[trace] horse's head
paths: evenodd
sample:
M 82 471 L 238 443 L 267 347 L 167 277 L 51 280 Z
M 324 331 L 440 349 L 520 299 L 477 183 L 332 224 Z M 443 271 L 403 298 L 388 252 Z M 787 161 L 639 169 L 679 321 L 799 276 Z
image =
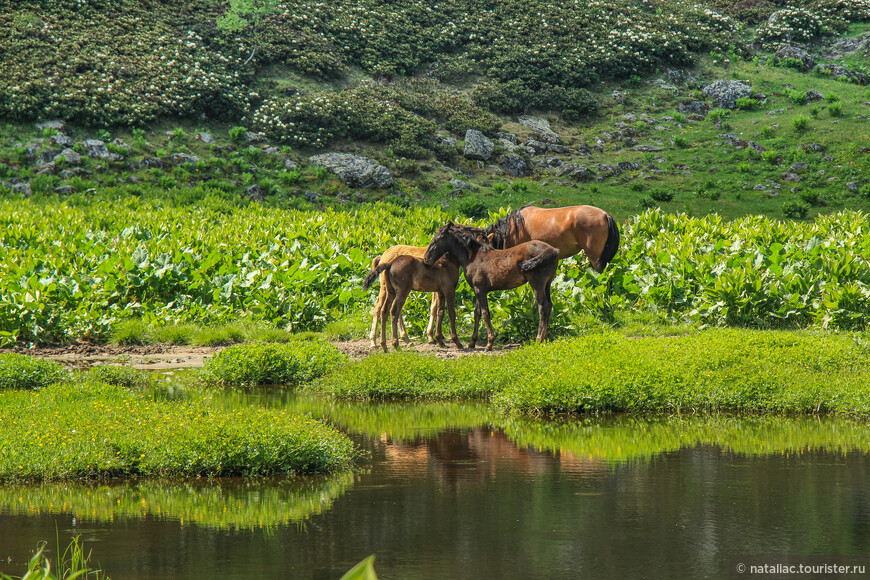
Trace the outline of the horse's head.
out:
M 449 222 L 437 230 L 426 250 L 423 260 L 425 264 L 430 265 L 434 264 L 438 259 L 446 254 L 462 266 L 468 262 L 469 253 L 467 242 L 457 229 L 457 226 L 451 222 Z

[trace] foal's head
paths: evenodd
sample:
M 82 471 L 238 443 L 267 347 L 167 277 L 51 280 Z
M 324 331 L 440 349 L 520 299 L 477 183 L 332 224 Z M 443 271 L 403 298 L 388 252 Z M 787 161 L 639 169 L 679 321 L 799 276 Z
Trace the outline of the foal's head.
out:
M 446 254 L 456 262 L 463 266 L 469 262 L 475 250 L 479 247 L 480 243 L 465 233 L 455 224 L 449 222 L 437 231 L 433 237 L 424 256 L 424 263 L 429 265 L 433 264 L 442 256 Z

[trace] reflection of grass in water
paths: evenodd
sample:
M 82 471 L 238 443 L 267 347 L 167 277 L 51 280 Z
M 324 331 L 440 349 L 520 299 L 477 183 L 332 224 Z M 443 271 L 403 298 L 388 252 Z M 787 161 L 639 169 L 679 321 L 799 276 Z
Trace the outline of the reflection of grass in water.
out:
M 331 477 L 310 477 L 291 480 L 260 479 L 241 481 L 180 481 L 152 480 L 117 485 L 47 484 L 35 486 L 0 486 L 0 515 L 17 515 L 32 516 L 48 514 L 68 513 L 79 519 L 110 521 L 116 518 L 156 518 L 177 520 L 183 523 L 228 530 L 253 530 L 259 528 L 269 529 L 284 524 L 303 521 L 311 516 L 325 512 L 354 482 L 354 474 L 346 471 Z
M 487 404 L 476 402 L 441 403 L 402 403 L 398 402 L 368 403 L 353 402 L 316 396 L 304 393 L 290 393 L 284 389 L 270 389 L 210 391 L 215 404 L 231 409 L 249 407 L 254 404 L 271 408 L 279 408 L 294 413 L 306 413 L 318 419 L 322 419 L 349 431 L 377 437 L 385 433 L 393 439 L 408 439 L 422 435 L 433 434 L 446 429 L 461 429 L 493 424 L 498 414 Z
M 870 428 L 858 422 L 838 420 L 720 417 L 702 417 L 642 419 L 629 417 L 610 419 L 586 419 L 578 421 L 552 422 L 530 419 L 507 419 L 501 423 L 507 436 L 519 446 L 570 454 L 578 458 L 618 461 L 649 458 L 659 454 L 699 444 L 713 445 L 728 451 L 754 456 L 799 453 L 811 450 L 825 449 L 830 452 L 841 453 L 855 450 L 865 452 L 870 451 Z

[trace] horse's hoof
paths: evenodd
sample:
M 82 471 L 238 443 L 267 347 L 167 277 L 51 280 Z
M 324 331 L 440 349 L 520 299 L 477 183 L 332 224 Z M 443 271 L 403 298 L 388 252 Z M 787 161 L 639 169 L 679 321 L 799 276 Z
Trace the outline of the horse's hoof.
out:
M 430 338 L 427 343 L 427 344 L 431 345 L 435 345 L 436 344 L 436 340 Z
M 492 345 L 487 345 L 486 349 L 484 350 L 488 352 L 493 350 L 493 349 Z
M 464 350 L 464 348 L 462 344 L 460 342 L 456 341 L 454 343 L 456 347 L 460 350 Z

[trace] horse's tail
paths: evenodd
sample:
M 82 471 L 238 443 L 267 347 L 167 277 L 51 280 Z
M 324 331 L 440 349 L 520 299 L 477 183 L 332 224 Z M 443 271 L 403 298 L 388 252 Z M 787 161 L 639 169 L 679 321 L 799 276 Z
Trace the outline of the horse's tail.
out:
M 386 270 L 390 267 L 391 263 L 380 264 L 380 260 L 381 256 L 378 256 L 373 259 L 371 270 L 364 280 L 363 283 L 363 289 L 369 289 L 382 272 Z
M 620 238 L 620 233 L 617 223 L 611 215 L 607 213 L 606 217 L 608 225 L 608 236 L 601 254 L 597 261 L 597 266 L 595 270 L 600 273 L 605 269 L 607 265 L 614 257 L 618 249 Z
M 536 269 L 540 267 L 554 263 L 558 261 L 558 250 L 552 247 L 550 247 L 539 254 L 520 263 L 519 267 L 522 272 L 528 272 Z

